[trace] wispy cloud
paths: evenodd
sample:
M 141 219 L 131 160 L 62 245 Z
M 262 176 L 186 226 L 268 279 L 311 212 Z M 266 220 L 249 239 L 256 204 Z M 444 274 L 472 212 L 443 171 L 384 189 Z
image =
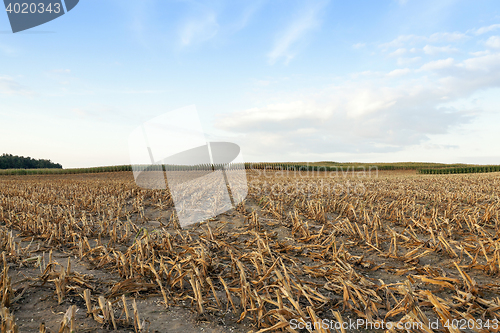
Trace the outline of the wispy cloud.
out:
M 255 14 L 264 4 L 266 0 L 255 0 L 251 1 L 249 5 L 244 7 L 241 12 L 241 15 L 237 16 L 235 21 L 229 25 L 228 29 L 230 33 L 234 33 L 244 28 L 248 25 L 252 18 Z
M 72 71 L 69 69 L 55 69 L 50 72 L 57 73 L 69 73 Z
M 456 42 L 467 39 L 469 37 L 465 34 L 460 32 L 438 32 L 440 33 L 435 33 L 429 36 L 409 35 L 401 35 L 389 42 L 383 43 L 378 46 L 385 50 L 392 48 L 399 48 L 406 47 L 409 45 L 414 45 L 420 43 L 431 43 L 452 42 Z
M 153 13 L 158 10 L 158 3 L 154 0 L 129 1 L 113 0 L 115 7 L 123 9 L 123 14 L 128 21 L 128 28 L 134 39 L 145 47 L 149 48 L 148 35 L 150 31 Z
M 500 36 L 492 36 L 486 41 L 485 45 L 491 48 L 500 48 Z
M 388 73 L 387 74 L 388 77 L 397 77 L 406 75 L 412 72 L 411 71 L 409 68 L 405 68 L 403 69 L 396 69 Z
M 418 57 L 413 57 L 409 58 L 401 57 L 397 59 L 397 65 L 401 66 L 405 65 L 409 65 L 417 63 L 423 59 L 421 57 L 417 56 Z
M 366 43 L 360 43 L 362 42 L 358 43 L 357 43 L 353 45 L 354 50 L 355 49 L 359 49 L 362 48 L 366 46 Z
M 399 48 L 397 49 L 393 52 L 388 55 L 392 56 L 396 56 L 396 57 L 404 55 L 409 51 L 405 48 Z
M 108 105 L 92 103 L 84 107 L 79 107 L 71 109 L 71 113 L 79 118 L 86 119 L 91 119 L 96 120 L 100 122 L 107 121 L 113 121 L 120 117 L 120 111 L 114 107 Z
M 296 43 L 307 35 L 307 33 L 320 26 L 320 21 L 319 14 L 323 8 L 327 5 L 328 1 L 319 1 L 314 3 L 310 3 L 307 8 L 301 10 L 301 15 L 292 22 L 283 32 L 279 34 L 271 51 L 268 55 L 269 64 L 274 64 L 279 58 L 284 58 L 286 64 L 294 58 L 295 53 L 292 49 Z
M 439 32 L 431 35 L 428 39 L 431 42 L 454 42 L 466 39 L 469 37 L 465 34 L 460 32 Z
M 1 43 L 0 44 L 0 53 L 2 53 L 9 56 L 15 55 L 16 51 L 15 49 L 5 44 Z
M 180 30 L 180 42 L 183 47 L 191 45 L 197 43 L 204 42 L 216 36 L 219 30 L 219 26 L 215 12 L 208 10 L 200 15 L 190 18 L 185 21 Z
M 67 86 L 77 81 L 79 81 L 72 75 L 71 74 L 71 69 L 60 68 L 58 69 L 54 69 L 47 72 L 47 77 L 53 80 L 59 84 L 65 86 Z
M 302 154 L 325 154 L 333 152 L 353 152 L 380 153 L 401 151 L 410 146 L 432 144 L 429 140 L 433 135 L 450 133 L 459 126 L 469 123 L 484 113 L 479 106 L 465 106 L 457 102 L 468 98 L 481 91 L 500 87 L 500 53 L 495 48 L 500 39 L 495 36 L 490 37 L 485 44 L 491 49 L 487 51 L 469 52 L 449 45 L 433 46 L 432 41 L 451 42 L 474 37 L 459 33 L 440 33 L 425 37 L 410 35 L 397 37 L 390 46 L 400 45 L 396 62 L 404 67 L 383 72 L 370 71 L 346 76 L 341 85 L 327 87 L 313 93 L 296 93 L 299 97 L 291 97 L 259 107 L 243 110 L 220 118 L 216 124 L 218 128 L 235 133 L 245 133 L 245 142 L 252 142 L 243 148 L 257 155 L 278 154 L 284 151 L 293 151 Z M 404 42 L 418 41 L 422 43 L 418 48 L 408 48 Z M 428 55 L 446 55 L 442 59 L 429 61 Z M 404 58 L 400 56 L 420 52 L 422 57 Z M 460 52 L 459 58 L 445 57 L 450 52 Z M 443 149 L 456 148 L 444 145 Z M 468 53 L 466 60 L 461 57 Z
M 414 44 L 414 43 L 423 41 L 427 38 L 423 36 L 411 35 L 401 35 L 389 42 L 383 43 L 379 45 L 380 48 L 385 49 L 394 48 L 398 47 L 399 48 L 404 46 L 408 44 Z
M 451 53 L 458 52 L 458 49 L 450 46 L 444 46 L 440 47 L 431 45 L 427 45 L 423 47 L 424 54 L 433 55 L 440 53 Z
M 255 0 L 247 3 L 226 1 L 206 2 L 189 1 L 188 12 L 187 16 L 182 19 L 178 30 L 178 34 L 181 48 L 203 43 L 216 38 L 218 41 L 226 39 L 248 26 L 257 12 L 262 8 L 267 0 Z
M 472 30 L 474 31 L 476 35 L 480 35 L 489 32 L 499 29 L 500 29 L 500 24 L 495 24 L 491 25 L 479 28 L 480 29 Z
M 449 68 L 455 65 L 455 60 L 452 58 L 446 58 L 448 59 L 444 59 L 433 61 L 431 61 L 425 64 L 421 67 L 421 70 L 440 70 L 444 69 Z
M 12 95 L 33 96 L 34 92 L 30 90 L 10 77 L 8 76 L 0 76 L 0 94 L 7 95 Z

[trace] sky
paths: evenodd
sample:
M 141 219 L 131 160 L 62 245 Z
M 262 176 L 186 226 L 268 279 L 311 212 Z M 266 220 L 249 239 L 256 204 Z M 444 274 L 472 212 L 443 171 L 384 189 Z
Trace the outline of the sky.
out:
M 497 0 L 377 0 L 328 1 L 262 0 L 244 1 L 82 0 L 72 11 L 49 23 L 13 35 L 6 13 L 0 13 L 0 153 L 50 159 L 66 168 L 130 164 L 128 139 L 132 131 L 146 121 L 179 108 L 195 105 L 208 141 L 231 141 L 239 144 L 245 161 L 340 161 L 381 162 L 419 161 L 458 163 L 500 164 L 500 5 Z

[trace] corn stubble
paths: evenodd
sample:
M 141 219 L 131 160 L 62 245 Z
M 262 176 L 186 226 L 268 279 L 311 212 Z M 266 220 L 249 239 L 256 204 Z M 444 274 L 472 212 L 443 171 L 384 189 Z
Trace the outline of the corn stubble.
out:
M 230 316 L 237 323 L 251 324 L 253 332 L 299 332 L 289 322 L 294 319 L 305 324 L 326 319 L 344 323 L 349 318 L 360 318 L 372 322 L 422 323 L 421 328 L 405 330 L 411 332 L 433 332 L 428 322 L 440 320 L 440 332 L 460 332 L 458 328 L 442 326 L 454 319 L 465 319 L 476 324 L 471 331 L 486 332 L 494 330 L 480 325 L 487 320 L 500 319 L 500 250 L 498 213 L 500 204 L 497 194 L 500 187 L 500 176 L 496 174 L 440 176 L 399 175 L 362 179 L 311 175 L 300 180 L 316 189 L 355 181 L 363 184 L 365 191 L 360 194 L 322 191 L 290 192 L 290 185 L 297 180 L 278 172 L 269 178 L 250 171 L 253 186 L 245 202 L 215 221 L 180 230 L 174 212 L 158 230 L 151 227 L 148 216 L 154 211 L 174 211 L 169 191 L 143 190 L 136 187 L 128 173 L 73 178 L 69 176 L 30 176 L 0 179 L 0 247 L 3 265 L 0 287 L 2 332 L 17 332 L 18 328 L 8 308 L 21 297 L 25 290 L 12 290 L 9 267 L 32 264 L 40 268 L 40 275 L 32 280 L 31 288 L 51 288 L 59 305 L 67 298 L 80 298 L 84 307 L 70 306 L 62 318 L 59 332 L 78 331 L 75 321 L 77 310 L 84 312 L 98 324 L 111 330 L 127 327 L 139 332 L 148 330 L 148 322 L 141 319 L 135 298 L 158 296 L 164 309 L 186 305 L 209 321 Z M 91 277 L 72 271 L 69 258 L 65 266 L 53 260 L 51 249 L 61 249 L 103 270 L 117 273 L 121 278 L 102 294 L 95 294 Z M 34 245 L 22 246 L 19 239 L 42 242 L 42 249 L 33 250 Z M 258 189 L 271 181 L 274 190 L 264 196 Z M 334 332 L 335 328 L 318 326 L 315 332 Z M 48 263 L 43 255 L 33 256 L 38 251 L 50 251 Z M 46 332 L 42 322 L 39 332 Z M 15 238 L 12 229 L 19 233 Z

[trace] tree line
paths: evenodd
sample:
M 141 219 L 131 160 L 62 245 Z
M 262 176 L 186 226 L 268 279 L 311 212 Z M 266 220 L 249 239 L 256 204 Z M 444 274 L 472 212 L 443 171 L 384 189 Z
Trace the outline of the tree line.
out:
M 50 160 L 42 159 L 34 159 L 30 157 L 16 156 L 11 155 L 13 154 L 5 154 L 5 153 L 0 156 L 0 169 L 58 169 L 62 169 L 62 164 L 54 163 Z

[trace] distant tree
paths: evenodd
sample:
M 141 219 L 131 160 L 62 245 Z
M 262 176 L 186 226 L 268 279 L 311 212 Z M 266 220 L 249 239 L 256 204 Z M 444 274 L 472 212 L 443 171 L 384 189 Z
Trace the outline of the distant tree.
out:
M 62 165 L 57 163 L 53 163 L 52 161 L 44 159 L 33 159 L 30 157 L 14 156 L 11 154 L 5 154 L 5 153 L 0 156 L 0 169 L 50 169 L 55 168 L 62 169 Z

